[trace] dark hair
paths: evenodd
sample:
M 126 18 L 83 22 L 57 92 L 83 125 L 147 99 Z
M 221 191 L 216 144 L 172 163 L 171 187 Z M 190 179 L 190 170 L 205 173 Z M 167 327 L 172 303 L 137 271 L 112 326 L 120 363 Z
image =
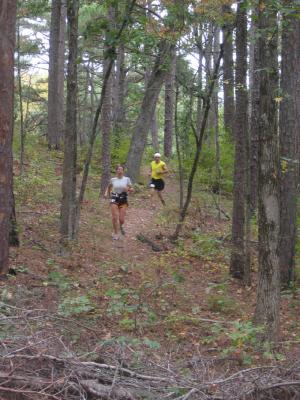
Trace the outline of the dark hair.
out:
M 125 168 L 125 166 L 121 164 L 120 164 L 116 165 L 115 171 L 116 170 L 118 170 L 118 168 L 122 168 L 124 172 Z

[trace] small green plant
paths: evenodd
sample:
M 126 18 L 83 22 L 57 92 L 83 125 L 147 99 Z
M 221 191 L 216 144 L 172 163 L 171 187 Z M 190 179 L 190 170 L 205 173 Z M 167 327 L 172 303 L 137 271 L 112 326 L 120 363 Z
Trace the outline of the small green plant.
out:
M 90 300 L 87 296 L 83 295 L 77 297 L 67 298 L 61 303 L 59 304 L 58 311 L 61 314 L 67 316 L 76 315 L 84 313 L 88 313 L 94 310 L 94 307 Z
M 231 298 L 230 298 L 227 294 L 224 293 L 220 294 L 214 294 L 208 295 L 207 300 L 208 307 L 210 311 L 223 313 L 225 314 L 229 314 L 233 312 L 237 309 L 237 306 L 235 300 Z
M 58 289 L 64 290 L 69 289 L 71 285 L 69 279 L 62 273 L 59 270 L 55 269 L 48 273 L 48 277 L 49 281 L 55 284 L 60 288 Z

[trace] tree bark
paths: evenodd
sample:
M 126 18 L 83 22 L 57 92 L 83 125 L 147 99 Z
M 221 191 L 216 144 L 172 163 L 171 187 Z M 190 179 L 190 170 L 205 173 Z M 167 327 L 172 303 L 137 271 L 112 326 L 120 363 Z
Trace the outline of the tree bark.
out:
M 250 96 L 249 111 L 250 119 L 249 117 L 250 143 L 250 191 L 251 213 L 253 214 L 257 206 L 258 166 L 258 140 L 259 120 L 260 88 L 259 79 L 260 75 L 259 70 L 258 46 L 257 33 L 257 11 L 253 9 L 250 32 L 251 37 L 250 48 L 250 67 L 249 76 Z
M 78 41 L 78 20 L 79 0 L 68 0 L 67 5 L 68 27 L 68 35 L 69 53 L 68 60 L 67 83 L 66 123 L 64 142 L 64 155 L 63 172 L 62 193 L 61 216 L 61 227 L 62 243 L 75 238 L 76 220 L 76 173 L 77 151 L 77 63 Z
M 152 145 L 154 152 L 159 152 L 159 144 L 158 131 L 157 112 L 155 108 L 155 110 L 152 119 L 150 128 L 152 140 Z
M 13 161 L 12 151 L 13 119 L 14 71 L 15 29 L 16 31 L 16 12 L 17 4 L 16 0 L 2 0 L 0 3 L 0 99 L 0 200 L 0 274 L 4 274 L 8 272 L 9 262 L 9 243 L 10 221 L 12 213 L 12 198 L 11 198 L 13 182 Z
M 174 45 L 164 39 L 159 43 L 159 51 L 152 71 L 147 84 L 138 118 L 136 123 L 129 150 L 127 161 L 128 174 L 134 183 L 138 177 L 143 154 L 154 111 L 160 91 L 170 67 L 170 62 L 172 58 L 172 54 L 174 49 Z
M 65 39 L 65 29 L 66 9 L 65 0 L 53 0 L 52 3 L 51 15 L 50 36 L 49 59 L 48 95 L 48 117 L 47 136 L 49 149 L 50 148 L 58 149 L 59 148 L 64 135 L 64 61 Z
M 246 145 L 248 125 L 247 122 L 247 87 L 246 83 L 247 69 L 247 14 L 244 0 L 238 4 L 237 12 L 236 49 L 236 110 L 234 130 L 235 144 L 234 179 L 233 200 L 232 233 L 232 248 L 230 264 L 230 274 L 235 278 L 242 279 L 244 274 L 245 262 L 245 247 L 244 243 L 245 235 L 245 211 L 246 167 Z
M 277 108 L 276 99 L 278 87 L 278 56 L 277 13 L 274 9 L 272 1 L 259 0 L 259 10 L 258 27 L 260 34 L 258 41 L 260 62 L 259 66 L 260 76 L 259 144 L 258 163 L 259 167 L 258 176 L 258 227 L 259 249 L 259 264 L 257 294 L 257 300 L 254 318 L 255 323 L 264 325 L 266 329 L 263 339 L 275 341 L 277 337 L 279 322 L 280 281 L 278 247 L 279 241 L 279 165 L 277 119 Z
M 112 99 L 113 79 L 113 74 L 111 74 L 108 80 L 104 98 L 103 103 L 100 121 L 101 127 L 102 136 L 101 157 L 101 165 L 102 169 L 100 187 L 100 193 L 103 195 L 109 183 L 110 178 L 111 174 L 111 147 L 110 143 L 111 141 L 112 123 L 113 103 Z M 104 49 L 103 74 L 103 79 L 106 74 L 109 67 L 110 60 L 107 56 L 107 52 L 109 48 L 109 45 L 106 45 Z M 106 35 L 110 35 L 110 32 L 113 28 L 114 21 L 115 17 L 115 11 L 113 7 L 109 7 L 108 16 L 109 23 L 110 27 Z M 110 38 L 106 37 L 106 41 Z
M 173 57 L 172 55 L 170 71 L 168 73 L 166 77 L 165 88 L 165 114 L 164 137 L 164 153 L 165 157 L 170 158 L 172 155 L 172 148 L 174 132 L 174 112 L 175 90 L 175 83 L 176 61 L 176 56 L 175 51 Z
M 116 68 L 115 91 L 115 98 L 114 121 L 114 130 L 119 134 L 125 122 L 125 107 L 124 102 L 125 104 L 126 80 L 125 54 L 125 48 L 124 44 L 120 44 L 117 55 L 116 64 Z
M 234 74 L 233 51 L 233 43 L 232 28 L 230 25 L 226 25 L 223 29 L 224 43 L 223 73 L 223 81 L 224 103 L 224 127 L 226 131 L 233 139 L 234 129 L 235 103 L 234 100 Z M 230 18 L 232 13 L 230 5 L 224 5 L 223 10 L 225 17 Z
M 223 44 L 220 44 L 220 50 L 219 55 L 216 61 L 212 78 L 208 87 L 207 92 L 204 103 L 203 116 L 200 127 L 199 132 L 193 129 L 195 134 L 196 144 L 196 152 L 194 156 L 192 167 L 189 177 L 188 181 L 187 192 L 186 198 L 182 207 L 179 214 L 179 220 L 176 227 L 174 234 L 172 235 L 172 239 L 176 240 L 180 233 L 191 201 L 193 188 L 193 183 L 194 179 L 198 166 L 203 143 L 204 136 L 207 124 L 208 118 L 211 102 L 211 98 L 213 93 L 215 82 L 217 81 L 221 60 L 223 56 L 223 50 L 224 52 Z
M 295 249 L 297 233 L 297 185 L 299 174 L 299 132 L 296 121 L 299 117 L 296 112 L 297 98 L 297 77 L 300 72 L 297 68 L 297 49 L 300 38 L 299 21 L 296 17 L 290 16 L 284 16 L 282 22 L 281 85 L 281 90 L 282 100 L 280 103 L 280 113 L 279 122 L 280 134 L 279 138 L 280 144 L 281 169 L 280 192 L 280 230 L 279 257 L 281 276 L 281 286 L 288 287 L 294 279 L 295 265 Z M 288 6 L 291 2 L 286 0 L 285 4 Z

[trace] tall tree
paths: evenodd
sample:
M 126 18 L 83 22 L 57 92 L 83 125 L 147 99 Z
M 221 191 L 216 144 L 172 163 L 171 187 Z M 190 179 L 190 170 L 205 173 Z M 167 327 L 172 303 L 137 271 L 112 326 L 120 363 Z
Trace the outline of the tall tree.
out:
M 64 155 L 63 172 L 62 193 L 61 216 L 61 233 L 63 241 L 66 239 L 74 239 L 76 227 L 76 173 L 77 151 L 77 64 L 78 42 L 78 22 L 79 0 L 67 0 L 67 7 L 68 29 L 68 42 L 69 52 L 68 59 L 67 82 L 66 122 L 64 141 Z
M 48 92 L 48 117 L 47 136 L 49 149 L 50 148 L 58 149 L 63 138 L 64 130 L 64 66 L 65 36 L 66 0 L 52 0 L 50 34 L 49 61 Z
M 159 50 L 151 74 L 147 83 L 138 118 L 134 130 L 127 159 L 128 174 L 134 182 L 137 180 L 144 150 L 146 143 L 148 134 L 160 91 L 170 67 L 174 45 L 169 41 L 163 38 L 159 44 Z
M 258 44 L 257 25 L 257 10 L 253 9 L 251 17 L 250 39 L 249 70 L 249 88 L 250 86 L 249 95 L 249 125 L 250 147 L 250 155 L 249 159 L 250 167 L 250 197 L 251 213 L 253 213 L 257 206 L 257 196 L 258 164 L 258 141 L 259 119 L 260 91 L 259 78 L 260 77 L 259 70 Z
M 0 152 L 0 199 L 0 274 L 7 274 L 9 262 L 9 243 L 10 221 L 12 213 L 12 197 L 13 173 L 12 144 L 13 122 L 13 104 L 14 82 L 14 58 L 17 0 L 2 0 L 0 3 L 0 75 Z
M 230 264 L 230 273 L 233 277 L 241 279 L 244 273 L 245 261 L 244 235 L 245 227 L 245 206 L 246 160 L 247 120 L 247 87 L 246 83 L 247 71 L 247 21 L 246 2 L 244 1 L 238 3 L 236 23 L 236 109 L 234 130 L 235 144 L 234 181 L 232 229 L 232 248 Z
M 224 102 L 224 126 L 226 131 L 233 137 L 234 127 L 235 103 L 234 100 L 234 74 L 233 51 L 233 37 L 231 28 L 229 24 L 226 24 L 223 29 L 224 43 L 223 73 L 223 80 Z M 232 18 L 232 11 L 230 5 L 226 4 L 223 8 L 224 17 L 226 21 L 227 20 Z
M 101 127 L 102 136 L 101 157 L 101 165 L 102 169 L 100 187 L 100 193 L 103 195 L 109 183 L 110 178 L 111 160 L 111 148 L 110 144 L 111 140 L 112 126 L 113 102 L 112 99 L 113 91 L 113 74 L 111 74 L 107 82 L 106 91 L 104 96 L 102 109 L 100 121 Z M 115 12 L 116 11 L 113 7 L 109 7 L 108 14 L 108 20 L 109 28 L 106 34 L 106 43 L 109 43 L 111 32 L 114 28 Z M 110 59 L 108 55 L 109 45 L 110 44 L 106 44 L 104 48 L 103 73 L 103 78 L 104 78 L 108 70 L 110 62 Z
M 279 126 L 280 130 L 281 181 L 280 182 L 280 242 L 279 247 L 281 279 L 281 284 L 286 287 L 291 283 L 294 278 L 295 262 L 295 251 L 297 228 L 297 220 L 296 216 L 297 206 L 297 186 L 299 174 L 299 128 L 297 110 L 297 80 L 300 72 L 297 68 L 298 56 L 297 51 L 298 43 L 300 39 L 299 20 L 293 15 L 283 15 L 282 23 L 281 82 L 281 94 Z M 285 1 L 285 6 L 287 7 L 295 2 Z
M 164 137 L 164 153 L 165 157 L 170 158 L 172 155 L 172 148 L 174 132 L 174 113 L 175 91 L 175 83 L 176 61 L 176 52 L 172 56 L 170 69 L 166 77 L 165 88 L 165 114 Z
M 258 231 L 259 253 L 259 264 L 257 294 L 257 300 L 254 318 L 255 322 L 266 326 L 265 338 L 272 341 L 277 339 L 279 317 L 280 281 L 278 248 L 279 240 L 279 169 L 277 107 L 276 98 L 278 94 L 278 54 L 277 13 L 272 0 L 258 0 L 258 28 L 260 33 L 258 41 L 260 81 L 260 105 L 259 114 L 260 122 L 259 126 L 258 181 Z

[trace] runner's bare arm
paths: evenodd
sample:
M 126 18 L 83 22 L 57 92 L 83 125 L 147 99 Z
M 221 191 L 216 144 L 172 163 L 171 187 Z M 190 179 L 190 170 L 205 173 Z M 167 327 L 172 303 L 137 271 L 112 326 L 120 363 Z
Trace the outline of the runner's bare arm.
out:
M 109 197 L 111 192 L 112 186 L 112 184 L 110 183 L 107 188 L 104 194 L 104 198 L 105 198 Z

